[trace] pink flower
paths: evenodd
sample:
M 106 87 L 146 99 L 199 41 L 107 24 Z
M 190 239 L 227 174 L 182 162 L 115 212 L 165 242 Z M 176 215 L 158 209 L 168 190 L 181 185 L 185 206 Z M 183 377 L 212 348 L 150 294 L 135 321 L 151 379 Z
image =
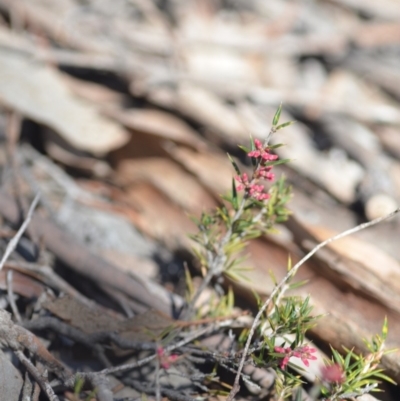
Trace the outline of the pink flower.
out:
M 248 191 L 250 196 L 255 199 L 259 201 L 269 199 L 270 195 L 262 191 L 265 189 L 263 185 L 251 184 L 249 187 Z
M 289 347 L 284 348 L 282 347 L 276 346 L 275 345 L 274 350 L 276 353 L 280 353 L 284 354 L 287 353 L 291 353 L 292 351 L 293 350 Z
M 166 370 L 170 368 L 173 363 L 180 357 L 176 354 L 167 355 L 163 347 L 158 347 L 156 351 L 157 357 L 159 361 L 160 365 L 160 367 Z
M 272 166 L 260 166 L 256 171 L 256 177 L 258 178 L 267 179 L 265 180 L 273 181 L 275 177 L 274 173 L 270 172 L 270 171 L 272 168 Z
M 267 161 L 273 161 L 279 158 L 277 157 L 279 156 L 271 154 L 268 148 L 264 148 L 260 140 L 256 139 L 255 138 L 254 143 L 256 150 L 254 150 L 248 153 L 249 158 L 250 157 L 257 158 L 262 158 L 264 162 Z
M 254 146 L 256 149 L 248 153 L 248 156 L 260 159 L 259 160 L 250 180 L 246 173 L 236 176 L 235 179 L 238 182 L 237 187 L 237 191 L 245 190 L 248 196 L 261 202 L 270 198 L 270 195 L 265 190 L 264 186 L 257 183 L 261 179 L 270 181 L 274 181 L 275 175 L 271 171 L 274 166 L 268 165 L 270 166 L 265 165 L 268 161 L 272 161 L 278 159 L 278 156 L 270 153 L 268 147 L 264 148 L 262 143 L 259 139 L 254 139 Z
M 279 365 L 282 370 L 285 369 L 289 362 L 290 357 L 288 356 L 286 356 L 281 360 L 280 365 Z
M 254 150 L 248 153 L 249 158 L 250 157 L 254 157 L 257 158 L 261 156 L 263 149 L 261 141 L 257 139 L 255 139 L 254 142 L 255 148 L 258 150 Z
M 249 182 L 248 176 L 245 172 L 241 175 L 235 177 L 236 181 L 238 181 L 237 190 L 241 190 L 245 189 L 251 197 L 260 201 L 264 200 L 269 199 L 270 195 L 262 191 L 265 189 L 263 185 L 259 185 L 254 182 L 252 183 Z
M 274 349 L 275 352 L 281 354 L 285 355 L 281 360 L 279 364 L 279 366 L 281 369 L 285 369 L 285 368 L 289 362 L 290 357 L 292 353 L 292 349 L 290 347 L 282 348 L 284 347 L 275 346 Z
M 274 351 L 281 354 L 285 354 L 280 363 L 280 368 L 283 369 L 287 366 L 290 358 L 293 357 L 300 358 L 307 368 L 310 360 L 317 360 L 316 356 L 311 355 L 316 352 L 316 349 L 308 346 L 301 346 L 303 347 L 298 347 L 293 350 L 289 347 L 284 348 L 282 347 L 274 347 Z
M 247 173 L 244 173 L 240 176 L 236 176 L 235 178 L 239 183 L 239 185 L 237 185 L 237 190 L 239 191 L 243 189 L 248 187 L 249 185 L 249 181 Z
M 263 161 L 273 161 L 278 159 L 278 155 L 270 154 L 268 150 L 264 150 L 266 151 L 262 154 L 262 158 L 265 160 Z
M 309 367 L 309 360 L 317 360 L 317 358 L 315 355 L 311 355 L 311 354 L 316 352 L 316 349 L 308 346 L 303 346 L 305 347 L 299 347 L 295 350 L 300 354 L 299 358 L 300 357 L 305 366 Z
M 332 383 L 343 383 L 345 380 L 345 376 L 344 372 L 342 368 L 339 364 L 336 363 L 331 365 L 325 366 L 321 368 L 322 379 L 327 382 Z

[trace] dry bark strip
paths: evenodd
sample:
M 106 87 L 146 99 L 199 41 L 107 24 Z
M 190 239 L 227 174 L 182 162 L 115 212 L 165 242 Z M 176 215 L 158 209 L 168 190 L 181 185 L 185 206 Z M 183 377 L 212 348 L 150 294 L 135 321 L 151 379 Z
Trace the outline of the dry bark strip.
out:
M 331 263 L 343 264 L 350 270 L 357 267 L 354 262 L 341 256 L 330 248 L 326 248 L 314 256 L 313 260 L 309 264 L 309 269 L 306 264 L 299 272 L 297 279 L 302 280 L 313 271 L 313 278 L 303 291 L 304 295 L 312 293 L 311 301 L 315 314 L 323 314 L 327 315 L 314 328 L 310 330 L 313 335 L 328 343 L 340 351 L 344 346 L 350 349 L 354 347 L 357 352 L 369 353 L 362 339 L 370 340 L 373 335 L 379 333 L 384 317 L 387 316 L 389 324 L 388 349 L 396 349 L 395 352 L 385 355 L 382 359 L 382 364 L 387 373 L 397 381 L 400 381 L 400 351 L 398 351 L 400 330 L 399 318 L 400 314 L 396 307 L 384 298 L 385 293 L 379 296 L 365 286 L 364 280 L 368 279 L 366 274 L 360 277 L 348 277 L 340 274 L 332 268 Z M 308 241 L 314 244 L 319 242 L 306 227 L 295 219 L 291 217 L 286 225 L 294 235 L 295 241 L 301 245 Z M 379 276 L 374 279 L 379 283 Z
M 55 254 L 58 259 L 71 269 L 101 285 L 117 290 L 139 302 L 146 307 L 155 309 L 170 315 L 174 313 L 175 309 L 180 307 L 182 303 L 179 297 L 173 294 L 167 294 L 164 289 L 139 277 L 137 279 L 127 275 L 112 264 L 90 251 L 83 245 L 67 233 L 53 221 L 36 213 L 37 215 L 33 216 L 28 234 L 32 230 L 42 239 L 47 249 Z M 18 224 L 20 216 L 17 205 L 2 189 L 0 192 L 0 214 L 13 225 Z
M 33 334 L 24 328 L 13 323 L 13 322 L 9 313 L 0 309 L 0 345 L 11 348 L 15 352 L 28 350 L 45 364 L 47 368 L 61 378 L 66 379 L 70 377 L 73 374 L 65 367 L 51 354 L 49 352 L 38 338 Z

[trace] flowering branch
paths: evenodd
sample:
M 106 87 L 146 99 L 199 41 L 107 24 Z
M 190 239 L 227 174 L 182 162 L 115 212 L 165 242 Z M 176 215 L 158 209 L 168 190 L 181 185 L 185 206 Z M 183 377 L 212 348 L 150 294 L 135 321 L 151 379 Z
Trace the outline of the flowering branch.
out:
M 285 221 L 289 213 L 285 206 L 290 197 L 290 189 L 285 184 L 283 179 L 275 180 L 273 167 L 289 160 L 280 160 L 272 151 L 280 145 L 269 146 L 269 141 L 272 135 L 282 128 L 291 124 L 291 122 L 279 125 L 281 106 L 274 117 L 271 129 L 266 140 L 262 142 L 258 139 L 251 140 L 251 149 L 240 146 L 250 159 L 253 167 L 252 172 L 242 172 L 236 162 L 230 158 L 236 174 L 232 181 L 232 190 L 230 195 L 222 197 L 231 207 L 222 206 L 213 214 L 203 213 L 197 224 L 200 232 L 191 238 L 201 246 L 193 250 L 201 265 L 204 278 L 196 293 L 192 290 L 190 274 L 186 275 L 190 294 L 187 310 L 184 316 L 187 320 L 191 317 L 200 295 L 215 277 L 225 274 L 234 279 L 240 279 L 239 267 L 242 260 L 238 255 L 244 248 L 248 240 L 258 237 L 271 228 L 274 223 Z M 268 299 L 260 307 L 250 328 L 243 331 L 238 341 L 243 347 L 242 351 L 231 355 L 230 365 L 218 360 L 218 363 L 228 369 L 237 368 L 233 386 L 226 401 L 232 401 L 240 388 L 239 383 L 244 366 L 249 356 L 251 344 L 256 333 L 260 336 L 251 349 L 253 361 L 258 365 L 276 368 L 276 392 L 282 399 L 293 393 L 293 389 L 301 384 L 301 380 L 288 371 L 290 358 L 299 358 L 306 367 L 315 359 L 315 349 L 304 343 L 306 331 L 313 325 L 316 318 L 311 316 L 311 307 L 308 299 L 290 297 L 281 302 L 286 290 L 302 283 L 288 284 L 301 266 L 319 250 L 334 241 L 376 224 L 395 215 L 400 208 L 388 215 L 358 226 L 334 236 L 319 244 L 300 260 L 294 267 L 290 267 L 282 281 L 276 284 Z M 358 359 L 358 365 L 354 365 L 355 373 L 351 376 L 346 375 L 351 368 L 335 356 L 336 362 L 322 369 L 322 383 L 314 390 L 329 396 L 329 401 L 337 401 L 345 394 L 365 391 L 365 384 L 375 383 L 371 375 L 386 379 L 376 367 L 382 355 L 382 350 L 375 347 L 368 359 Z M 232 293 L 228 292 L 213 311 L 224 311 L 233 305 Z M 349 351 L 346 361 L 358 357 Z M 286 344 L 289 335 L 294 335 L 294 339 L 290 344 Z M 268 182 L 274 182 L 268 191 L 264 185 Z M 268 352 L 268 360 L 264 359 L 264 350 Z M 382 346 L 382 342 L 376 341 Z
M 289 189 L 284 187 L 282 180 L 277 183 L 271 193 L 266 191 L 263 181 L 273 181 L 275 176 L 272 170 L 275 165 L 285 163 L 289 160 L 278 160 L 278 155 L 272 154 L 271 150 L 281 145 L 272 146 L 268 145 L 271 136 L 279 130 L 291 124 L 290 122 L 278 125 L 282 109 L 280 106 L 274 117 L 272 127 L 264 143 L 257 139 L 251 142 L 251 149 L 241 147 L 251 159 L 253 164 L 253 172 L 250 178 L 246 172 L 242 173 L 236 163 L 229 157 L 237 174 L 232 184 L 232 195 L 223 198 L 232 205 L 234 212 L 233 217 L 226 208 L 220 208 L 216 216 L 210 216 L 203 214 L 201 221 L 196 223 L 201 233 L 191 237 L 206 250 L 204 255 L 194 251 L 207 271 L 201 284 L 191 299 L 185 314 L 186 319 L 191 316 L 198 298 L 214 277 L 219 276 L 223 273 L 227 273 L 232 266 L 230 256 L 231 252 L 227 248 L 231 247 L 231 251 L 238 251 L 242 249 L 247 239 L 257 237 L 270 228 L 275 220 L 285 220 L 289 212 L 283 207 L 289 198 Z M 225 223 L 225 233 L 219 238 L 210 230 L 210 226 L 215 225 L 221 222 Z M 257 208 L 261 209 L 256 215 L 247 213 Z M 244 195 L 240 198 L 237 192 L 244 191 Z M 269 207 L 265 204 L 269 199 Z
M 297 272 L 299 268 L 319 250 L 329 244 L 337 240 L 372 226 L 380 223 L 385 220 L 389 219 L 399 212 L 400 212 L 400 207 L 387 215 L 359 225 L 351 229 L 347 230 L 328 239 L 319 244 L 315 247 L 306 255 L 291 269 L 290 269 L 286 275 L 278 285 L 277 284 L 269 297 L 260 308 L 253 322 L 245 345 L 232 389 L 226 401 L 233 401 L 235 396 L 240 389 L 239 381 L 248 353 L 253 336 L 261 318 L 267 308 L 278 294 L 287 288 L 286 284 Z

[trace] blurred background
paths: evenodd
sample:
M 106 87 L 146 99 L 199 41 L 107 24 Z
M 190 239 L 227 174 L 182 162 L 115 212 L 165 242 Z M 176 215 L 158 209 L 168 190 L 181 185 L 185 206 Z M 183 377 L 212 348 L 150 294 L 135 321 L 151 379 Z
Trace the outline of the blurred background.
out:
M 294 190 L 289 207 L 294 213 L 287 224 L 279 228 L 279 233 L 253 242 L 249 250 L 249 282 L 234 285 L 238 297 L 254 306 L 253 289 L 263 296 L 271 291 L 270 270 L 279 278 L 285 274 L 288 254 L 296 261 L 315 244 L 336 233 L 394 211 L 400 200 L 400 3 L 396 0 L 267 0 L 0 0 L 0 153 L 2 194 L 15 193 L 23 203 L 39 190 L 45 213 L 91 250 L 134 277 L 142 277 L 182 296 L 185 287 L 183 265 L 186 261 L 195 276 L 198 268 L 190 255 L 191 244 L 186 234 L 197 231 L 190 218 L 221 203 L 219 197 L 230 189 L 234 172 L 226 155 L 228 151 L 245 170 L 250 164 L 237 145 L 248 145 L 250 136 L 266 139 L 276 109 L 283 104 L 282 121 L 297 121 L 274 136 L 273 143 L 285 143 L 276 153 L 292 162 L 276 169 L 278 176 L 284 174 Z M 389 318 L 391 345 L 400 346 L 400 222 L 398 218 L 336 243 L 300 271 L 299 278 L 310 282 L 299 290 L 300 295 L 311 293 L 316 312 L 330 314 L 325 323 L 313 331 L 315 338 L 334 345 L 362 346 L 361 336 L 379 332 L 385 315 Z M 400 379 L 400 357 L 395 353 L 385 362 L 391 376 Z M 58 272 L 87 294 L 96 291 L 59 268 Z M 0 201 L 0 214 L 10 219 Z

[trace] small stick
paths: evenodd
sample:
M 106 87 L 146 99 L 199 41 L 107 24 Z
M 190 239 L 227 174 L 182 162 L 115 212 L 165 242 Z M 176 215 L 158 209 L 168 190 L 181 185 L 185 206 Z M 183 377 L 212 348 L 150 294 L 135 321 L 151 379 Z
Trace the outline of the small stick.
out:
M 240 388 L 239 382 L 240 378 L 251 342 L 262 315 L 277 293 L 282 289 L 286 289 L 286 283 L 295 275 L 299 268 L 319 250 L 329 244 L 344 237 L 372 226 L 392 217 L 400 211 L 400 208 L 398 208 L 387 215 L 359 225 L 329 238 L 316 246 L 306 255 L 292 268 L 275 288 L 259 310 L 253 322 L 243 352 L 232 389 L 228 396 L 226 401 L 233 401 Z
M 156 401 L 160 401 L 161 400 L 160 381 L 160 376 L 161 370 L 160 361 L 159 357 L 155 359 L 156 363 L 155 370 L 156 368 L 155 377 L 155 395 Z M 158 348 L 157 346 L 156 353 L 158 353 Z
M 38 383 L 47 396 L 50 401 L 59 401 L 59 398 L 57 397 L 49 383 L 32 363 L 24 354 L 21 350 L 15 350 L 14 352 L 20 361 L 34 378 Z
M 22 320 L 15 302 L 13 290 L 13 270 L 8 270 L 7 272 L 6 281 L 8 297 L 10 305 L 14 315 L 17 322 L 21 324 Z
M 145 365 L 157 357 L 156 351 L 155 353 L 137 361 L 132 363 L 125 364 L 118 366 L 104 369 L 98 373 L 109 374 L 125 371 Z M 169 352 L 179 348 L 194 340 L 210 331 L 211 331 L 215 328 L 206 327 L 199 330 L 188 336 L 177 343 L 165 347 L 164 350 L 165 352 Z
M 40 193 L 37 193 L 30 207 L 26 218 L 21 226 L 15 235 L 8 244 L 4 254 L 0 262 L 0 272 L 8 258 L 14 250 L 16 247 L 20 239 L 27 228 L 32 218 L 35 207 L 36 207 L 40 197 Z

